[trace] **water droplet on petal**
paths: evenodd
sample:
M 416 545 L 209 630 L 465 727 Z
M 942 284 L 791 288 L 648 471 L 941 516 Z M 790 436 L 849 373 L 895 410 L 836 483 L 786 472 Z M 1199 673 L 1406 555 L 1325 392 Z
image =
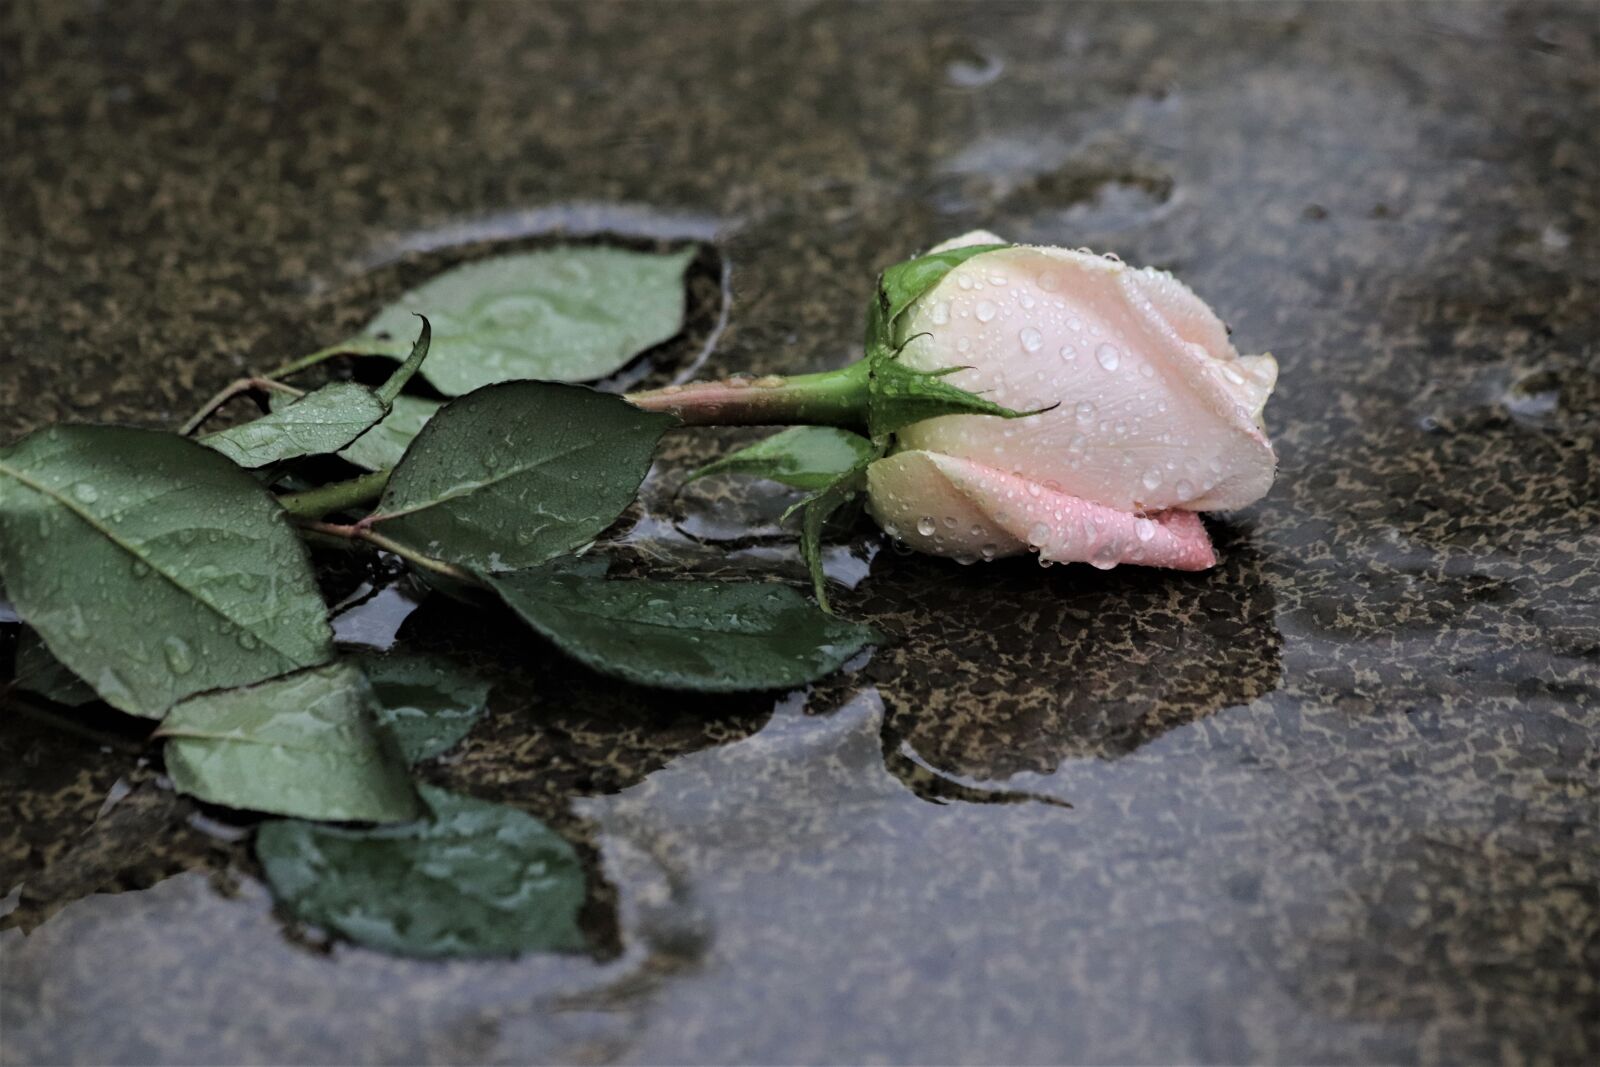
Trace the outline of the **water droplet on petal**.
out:
M 1196 490 L 1192 482 L 1186 479 L 1180 479 L 1175 486 L 1175 491 L 1177 498 L 1180 502 L 1192 499 L 1196 496 Z
M 936 530 L 936 525 L 932 517 L 926 516 L 917 521 L 917 529 L 920 534 L 924 536 L 932 536 Z
M 1042 522 L 1036 522 L 1030 528 L 1028 534 L 1028 542 L 1035 547 L 1041 547 L 1047 543 L 1050 532 L 1049 526 Z
M 940 300 L 934 303 L 930 311 L 930 321 L 936 325 L 943 325 L 949 322 L 950 314 L 950 306 L 948 301 Z
M 1043 345 L 1043 334 L 1037 329 L 1030 326 L 1021 330 L 1019 334 L 1019 339 L 1024 350 L 1030 352 L 1035 352 Z
M 1149 468 L 1142 475 L 1141 481 L 1146 490 L 1154 490 L 1160 485 L 1161 479 L 1161 472 L 1156 468 Z
M 1096 413 L 1096 408 L 1093 402 L 1088 400 L 1082 400 L 1076 406 L 1075 411 L 1076 417 L 1079 422 L 1087 423 L 1092 421 Z
M 1156 530 L 1156 524 L 1152 519 L 1141 517 L 1135 521 L 1135 532 L 1140 541 L 1148 541 L 1153 538 Z
M 1099 345 L 1095 353 L 1097 361 L 1106 371 L 1114 371 L 1119 366 L 1120 354 L 1116 346 L 1107 342 Z
M 981 322 L 986 322 L 990 321 L 995 317 L 997 310 L 996 305 L 990 301 L 986 300 L 978 301 L 975 310 L 975 316 Z

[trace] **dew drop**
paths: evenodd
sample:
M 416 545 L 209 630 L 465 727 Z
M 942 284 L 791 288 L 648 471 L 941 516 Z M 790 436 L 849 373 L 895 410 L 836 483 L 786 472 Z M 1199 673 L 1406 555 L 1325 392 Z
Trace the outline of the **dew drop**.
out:
M 1028 534 L 1029 543 L 1036 548 L 1041 547 L 1047 543 L 1050 532 L 1049 526 L 1042 522 L 1035 522 L 1030 528 Z
M 1186 479 L 1180 479 L 1175 486 L 1175 493 L 1179 501 L 1187 501 L 1196 497 L 1196 489 L 1192 482 Z
M 1057 273 L 1050 271 L 1046 271 L 1039 274 L 1037 278 L 1037 284 L 1043 290 L 1049 292 L 1053 292 L 1059 289 L 1061 281 L 1060 277 Z
M 994 559 L 997 554 L 997 546 L 992 543 L 986 543 L 981 546 L 980 553 L 983 559 L 987 561 Z
M 917 529 L 920 534 L 924 536 L 932 536 L 936 530 L 936 525 L 932 517 L 925 516 L 918 521 L 917 525 Z
M 1115 371 L 1119 365 L 1120 353 L 1116 346 L 1107 342 L 1099 345 L 1095 353 L 1097 361 L 1106 371 Z
M 1096 412 L 1096 408 L 1093 402 L 1088 400 L 1082 400 L 1075 406 L 1075 412 L 1077 420 L 1082 423 L 1089 423 L 1094 419 Z
M 1135 531 L 1139 540 L 1147 542 L 1153 538 L 1156 530 L 1156 524 L 1152 519 L 1141 517 L 1135 521 Z
M 169 636 L 163 640 L 163 652 L 169 666 L 174 673 L 181 675 L 190 673 L 195 665 L 195 658 L 192 650 L 186 641 L 176 636 Z
M 1159 469 L 1153 467 L 1146 470 L 1142 476 L 1141 481 L 1146 490 L 1154 490 L 1160 485 L 1161 479 L 1161 473 Z
M 1038 329 L 1031 327 L 1026 327 L 1019 332 L 1019 340 L 1024 350 L 1031 353 L 1039 350 L 1043 343 L 1043 335 Z
M 997 310 L 995 304 L 987 300 L 983 300 L 978 302 L 975 309 L 975 316 L 981 322 L 986 322 L 990 321 L 995 317 Z
M 960 288 L 964 290 L 971 290 L 973 287 L 973 279 L 965 273 L 957 274 L 957 282 Z
M 934 303 L 931 309 L 930 316 L 931 322 L 936 325 L 943 325 L 949 322 L 950 316 L 950 306 L 948 301 L 940 300 Z
M 98 499 L 98 492 L 93 485 L 86 483 L 78 483 L 73 488 L 73 495 L 81 502 L 86 504 L 93 503 Z

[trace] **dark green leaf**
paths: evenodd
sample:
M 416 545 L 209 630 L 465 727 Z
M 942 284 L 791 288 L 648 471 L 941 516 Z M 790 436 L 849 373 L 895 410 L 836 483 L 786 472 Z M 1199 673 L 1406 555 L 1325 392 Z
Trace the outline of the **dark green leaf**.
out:
M 470 262 L 433 278 L 378 314 L 363 331 L 368 351 L 372 337 L 408 333 L 413 311 L 426 312 L 434 326 L 433 348 L 422 374 L 446 395 L 460 395 L 489 384 L 518 379 L 586 381 L 610 375 L 641 352 L 674 336 L 681 329 L 685 306 L 684 271 L 695 253 L 692 248 L 669 253 L 646 253 L 606 247 L 561 247 Z
M 537 570 L 491 577 L 490 584 L 525 621 L 567 653 L 596 670 L 646 686 L 714 692 L 783 689 L 805 684 L 830 674 L 877 637 L 871 629 L 834 618 L 816 608 L 788 586 L 755 582 L 625 580 L 609 581 Z
M 208 689 L 246 684 L 325 661 L 332 655 L 331 631 L 302 543 L 271 496 L 250 475 L 211 450 L 173 434 L 111 427 L 51 427 L 0 451 L 0 570 L 20 615 L 37 630 L 55 656 L 117 709 L 158 718 L 177 700 Z
M 384 418 L 387 410 L 370 388 L 349 381 L 324 386 L 255 420 L 198 438 L 200 443 L 223 454 L 243 468 L 258 468 L 287 460 L 336 452 L 355 441 Z
M 486 571 L 514 570 L 537 565 L 582 546 L 607 528 L 628 506 L 648 469 L 658 439 L 675 421 L 673 417 L 641 411 L 618 397 L 575 386 L 541 382 L 516 382 L 488 387 L 449 403 L 423 428 L 390 479 L 373 520 L 382 534 L 432 557 Z
M 773 480 L 801 489 L 820 490 L 874 455 L 872 443 L 858 434 L 831 426 L 795 426 L 726 456 L 694 472 L 687 480 L 692 481 L 709 475 L 727 473 L 746 474 Z
M 398 464 L 412 441 L 423 426 L 442 406 L 441 402 L 429 399 L 402 395 L 396 398 L 388 416 L 339 452 L 340 456 L 354 465 L 373 471 L 392 468 Z
M 376 720 L 390 731 L 408 762 L 414 764 L 444 753 L 464 738 L 485 708 L 490 684 L 455 663 L 439 657 L 396 653 L 371 653 L 356 657 L 376 693 Z
M 39 695 L 55 703 L 70 707 L 78 707 L 99 700 L 92 687 L 80 679 L 56 659 L 33 630 L 24 628 L 18 640 L 15 663 L 15 680 L 19 689 Z
M 416 817 L 421 812 L 400 752 L 375 723 L 373 690 L 355 664 L 336 663 L 246 687 L 203 694 L 174 705 L 156 736 L 166 738 L 165 762 L 176 787 L 182 792 L 232 808 L 327 820 L 399 821 Z
M 276 898 L 300 919 L 337 932 L 362 945 L 394 953 L 421 957 L 510 955 L 538 951 L 580 951 L 585 945 L 576 920 L 585 896 L 585 875 L 572 847 L 541 822 L 510 807 L 483 802 L 424 785 L 417 787 L 433 816 L 429 820 L 408 825 L 359 830 L 277 820 L 260 827 L 255 850 Z

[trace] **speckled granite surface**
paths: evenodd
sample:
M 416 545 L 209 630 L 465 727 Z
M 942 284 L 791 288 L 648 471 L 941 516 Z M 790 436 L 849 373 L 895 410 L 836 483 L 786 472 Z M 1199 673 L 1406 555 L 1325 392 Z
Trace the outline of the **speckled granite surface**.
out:
M 1131 6 L 55 4 L 0 7 L 0 434 L 67 418 L 169 424 L 228 378 L 330 340 L 417 274 L 493 246 L 603 231 L 637 242 L 702 242 L 693 322 L 643 368 L 664 381 L 712 347 L 704 371 L 821 369 L 851 358 L 872 271 L 944 236 L 981 225 L 1019 239 L 1091 246 L 1178 271 L 1230 321 L 1242 350 L 1275 352 L 1285 375 L 1268 412 L 1283 471 L 1266 501 L 1214 525 L 1225 562 L 1208 575 L 950 563 L 881 551 L 842 607 L 901 636 L 856 671 L 783 701 L 683 699 L 623 690 L 552 662 L 503 620 L 428 602 L 400 636 L 498 666 L 495 712 L 431 778 L 539 812 L 577 842 L 591 871 L 590 956 L 447 965 L 391 960 L 284 926 L 222 820 L 162 791 L 137 753 L 6 714 L 0 722 L 0 1058 L 7 1062 L 1591 1062 L 1600 1052 L 1600 29 L 1593 6 Z M 666 514 L 684 442 L 663 466 L 632 542 L 643 560 L 693 557 L 693 541 L 735 538 L 742 567 L 793 570 L 770 525 L 782 500 L 688 495 Z M 393 589 L 343 623 L 351 635 L 398 618 Z M 861 535 L 834 563 L 859 578 L 873 542 Z

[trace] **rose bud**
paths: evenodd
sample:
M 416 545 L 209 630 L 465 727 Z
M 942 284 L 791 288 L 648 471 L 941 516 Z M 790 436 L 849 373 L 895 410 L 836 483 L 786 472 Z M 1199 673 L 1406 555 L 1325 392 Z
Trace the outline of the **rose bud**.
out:
M 820 602 L 826 602 L 819 550 L 822 523 L 865 488 L 870 512 L 886 531 L 922 551 L 972 561 L 1036 551 L 1043 562 L 1084 561 L 1106 569 L 1124 562 L 1199 571 L 1216 563 L 1210 539 L 1196 512 L 1244 507 L 1268 492 L 1276 472 L 1261 413 L 1278 374 L 1271 355 L 1240 357 L 1225 327 L 1203 301 L 1165 271 L 1130 268 L 1114 257 L 1042 246 L 1008 246 L 991 234 L 976 231 L 885 270 L 869 305 L 865 359 L 831 372 L 691 384 L 630 395 L 634 404 L 677 415 L 685 424 L 828 426 L 832 430 L 779 434 L 696 473 L 742 472 L 813 490 L 802 503 L 801 542 Z
M 899 360 L 922 372 L 962 367 L 942 380 L 1014 410 L 1046 409 L 1014 421 L 978 414 L 949 414 L 899 428 L 896 452 L 868 466 L 869 510 L 885 530 L 921 551 L 966 559 L 993 558 L 1035 549 L 1043 561 L 1085 561 L 1104 568 L 1127 562 L 1191 570 L 1209 568 L 1216 559 L 1196 511 L 1240 508 L 1264 496 L 1273 481 L 1276 461 L 1260 415 L 1278 374 L 1272 356 L 1240 357 L 1221 323 L 1203 301 L 1165 271 L 1131 268 L 1113 258 L 1049 247 L 1009 246 L 976 254 L 953 268 L 906 309 Z M 976 232 L 934 249 L 934 253 L 1000 240 Z

